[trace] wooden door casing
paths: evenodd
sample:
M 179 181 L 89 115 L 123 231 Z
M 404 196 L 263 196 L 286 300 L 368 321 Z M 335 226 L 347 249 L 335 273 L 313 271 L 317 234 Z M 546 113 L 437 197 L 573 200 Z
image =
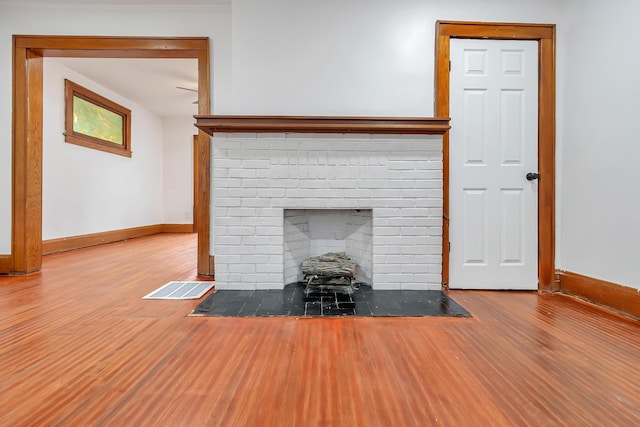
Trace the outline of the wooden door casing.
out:
M 538 265 L 539 291 L 557 291 L 559 288 L 555 272 L 555 143 L 556 126 L 555 85 L 555 51 L 556 29 L 554 24 L 533 24 L 440 21 L 436 23 L 434 111 L 437 117 L 450 117 L 449 96 L 449 84 L 450 38 L 477 38 L 523 40 L 537 40 L 539 44 L 538 54 L 540 71 L 539 75 L 538 96 L 539 111 L 538 118 L 538 166 L 541 177 L 539 184 L 538 223 L 538 238 L 539 252 Z M 443 258 L 442 267 L 443 289 L 448 289 L 449 263 L 448 247 L 449 243 L 449 136 L 447 132 L 443 138 L 443 198 Z

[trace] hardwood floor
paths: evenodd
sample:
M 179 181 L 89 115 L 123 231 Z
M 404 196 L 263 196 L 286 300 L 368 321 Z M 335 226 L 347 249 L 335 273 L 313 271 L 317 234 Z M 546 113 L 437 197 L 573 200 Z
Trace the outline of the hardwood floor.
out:
M 640 424 L 640 322 L 627 319 L 565 296 L 504 292 L 450 292 L 451 296 L 473 314 L 474 318 L 357 318 L 335 319 L 254 318 L 207 318 L 185 317 L 199 301 L 141 300 L 142 296 L 168 281 L 194 279 L 196 272 L 196 244 L 194 235 L 164 234 L 44 257 L 42 272 L 30 276 L 0 277 L 0 426 L 68 425 L 197 426 L 547 426 L 631 426 Z

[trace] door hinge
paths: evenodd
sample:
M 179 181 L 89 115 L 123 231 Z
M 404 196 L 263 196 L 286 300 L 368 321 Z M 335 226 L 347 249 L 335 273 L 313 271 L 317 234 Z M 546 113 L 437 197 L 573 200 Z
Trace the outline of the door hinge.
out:
M 451 72 L 452 66 L 452 62 L 453 61 L 449 60 L 449 72 Z
M 448 245 L 449 247 L 448 248 L 450 254 L 451 251 L 451 242 L 447 242 L 449 243 Z

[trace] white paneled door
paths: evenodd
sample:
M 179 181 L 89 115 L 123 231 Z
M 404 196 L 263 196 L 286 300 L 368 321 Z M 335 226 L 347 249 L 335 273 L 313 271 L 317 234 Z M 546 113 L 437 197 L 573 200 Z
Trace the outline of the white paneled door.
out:
M 449 168 L 450 174 L 450 257 L 449 288 L 456 289 L 537 289 L 538 284 L 538 138 L 538 45 L 535 41 L 478 40 L 451 39 L 450 107 L 451 113 L 450 150 Z

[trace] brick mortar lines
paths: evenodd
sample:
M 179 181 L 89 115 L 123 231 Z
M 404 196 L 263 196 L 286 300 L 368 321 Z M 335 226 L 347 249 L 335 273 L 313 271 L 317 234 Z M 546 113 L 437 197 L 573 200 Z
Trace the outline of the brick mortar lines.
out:
M 380 251 L 372 250 L 379 264 L 400 267 L 395 273 L 377 273 L 374 264 L 374 286 L 382 288 L 418 287 L 439 288 L 441 253 L 440 247 L 442 204 L 442 165 L 441 140 L 428 137 L 389 143 L 394 139 L 370 140 L 360 138 L 284 139 L 228 138 L 214 137 L 214 235 L 216 252 L 245 254 L 244 261 L 261 261 L 251 256 L 266 252 L 276 263 L 282 252 L 265 238 L 282 235 L 282 210 L 286 208 L 374 208 L 374 241 L 381 238 Z M 229 275 L 228 279 L 242 280 L 246 288 L 266 285 L 250 282 L 260 275 L 250 273 L 241 277 Z M 229 267 L 217 268 L 219 284 L 224 281 Z M 386 254 L 385 247 L 397 247 L 402 250 L 393 254 Z M 256 240 L 237 243 L 236 235 L 246 239 L 254 235 Z M 258 263 L 251 263 L 250 271 L 258 271 Z M 416 259 L 426 263 L 425 268 L 416 264 Z M 405 259 L 398 263 L 396 258 L 379 258 L 390 256 Z M 273 275 L 262 276 L 262 280 L 273 279 Z M 388 224 L 376 224 L 375 220 L 388 221 Z M 282 283 L 273 282 L 273 287 L 282 287 Z M 226 259 L 216 254 L 216 262 Z M 219 158 L 224 154 L 236 157 Z M 275 180 L 276 186 L 268 186 Z

